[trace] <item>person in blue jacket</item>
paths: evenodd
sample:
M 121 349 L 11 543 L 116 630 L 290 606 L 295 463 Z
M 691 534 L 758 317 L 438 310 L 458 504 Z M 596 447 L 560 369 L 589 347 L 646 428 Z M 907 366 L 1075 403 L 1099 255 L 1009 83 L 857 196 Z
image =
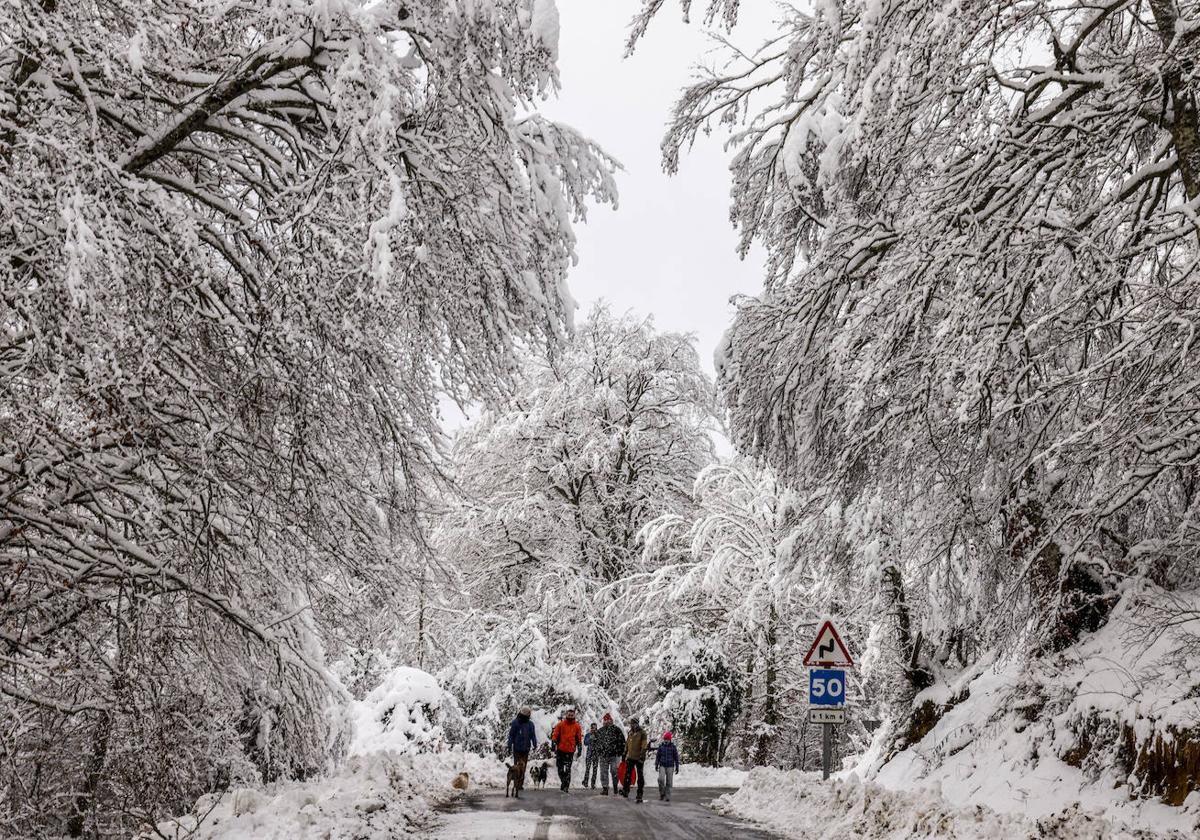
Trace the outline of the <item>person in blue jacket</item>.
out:
M 519 777 L 516 787 L 517 792 L 524 788 L 525 772 L 530 753 L 537 745 L 536 729 L 531 719 L 532 709 L 526 705 L 519 712 L 510 725 L 507 743 L 508 751 L 512 754 L 514 761 L 514 767 L 518 768 Z
M 599 754 L 596 748 L 595 740 L 598 733 L 597 725 L 593 722 L 584 737 L 584 746 L 586 750 L 585 761 L 585 773 L 583 786 L 595 788 L 598 775 Z
M 655 758 L 655 767 L 658 773 L 658 783 L 660 800 L 670 801 L 673 787 L 673 780 L 680 767 L 680 758 L 678 750 L 673 741 L 673 734 L 670 730 L 663 734 L 661 742 L 657 748 Z

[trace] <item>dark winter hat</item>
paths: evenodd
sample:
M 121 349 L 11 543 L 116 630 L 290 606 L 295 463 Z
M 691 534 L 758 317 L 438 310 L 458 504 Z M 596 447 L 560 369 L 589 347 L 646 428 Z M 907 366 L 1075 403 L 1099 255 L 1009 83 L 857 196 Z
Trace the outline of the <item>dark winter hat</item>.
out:
M 639 721 L 636 717 L 631 717 L 633 718 L 630 718 L 629 722 L 631 726 L 638 725 Z

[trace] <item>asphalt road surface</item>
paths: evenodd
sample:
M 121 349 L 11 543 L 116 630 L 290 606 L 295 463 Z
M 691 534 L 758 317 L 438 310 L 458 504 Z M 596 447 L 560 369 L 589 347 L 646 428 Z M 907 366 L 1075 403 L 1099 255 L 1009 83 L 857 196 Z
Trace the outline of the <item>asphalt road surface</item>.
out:
M 527 788 L 520 799 L 505 798 L 503 792 L 469 791 L 447 812 L 445 825 L 435 836 L 441 840 L 695 840 L 702 838 L 730 840 L 777 840 L 776 836 L 748 824 L 719 815 L 706 806 L 712 799 L 731 790 L 727 788 L 676 788 L 670 803 L 659 801 L 655 786 L 646 787 L 646 802 L 636 805 L 633 792 L 628 800 L 618 796 L 602 796 L 598 790 L 574 788 L 564 795 L 552 784 L 543 790 Z

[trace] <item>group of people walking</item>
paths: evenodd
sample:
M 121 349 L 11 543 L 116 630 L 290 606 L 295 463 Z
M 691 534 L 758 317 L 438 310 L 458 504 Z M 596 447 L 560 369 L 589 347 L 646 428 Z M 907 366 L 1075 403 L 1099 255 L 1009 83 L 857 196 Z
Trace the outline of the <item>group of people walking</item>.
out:
M 555 750 L 556 767 L 562 793 L 569 790 L 574 759 L 586 753 L 583 787 L 595 789 L 598 776 L 604 796 L 609 794 L 610 780 L 613 793 L 627 797 L 636 782 L 636 802 L 642 802 L 645 782 L 644 767 L 651 748 L 650 736 L 636 718 L 631 718 L 628 736 L 614 722 L 611 714 L 604 714 L 601 727 L 591 723 L 588 733 L 584 734 L 573 709 L 567 709 L 550 734 L 550 741 Z M 519 785 L 523 789 L 525 769 L 530 753 L 537 745 L 536 729 L 531 719 L 532 710 L 524 706 L 510 725 L 507 745 L 519 770 Z M 657 772 L 660 800 L 670 801 L 674 778 L 680 767 L 680 757 L 671 732 L 666 730 L 654 751 L 654 767 Z

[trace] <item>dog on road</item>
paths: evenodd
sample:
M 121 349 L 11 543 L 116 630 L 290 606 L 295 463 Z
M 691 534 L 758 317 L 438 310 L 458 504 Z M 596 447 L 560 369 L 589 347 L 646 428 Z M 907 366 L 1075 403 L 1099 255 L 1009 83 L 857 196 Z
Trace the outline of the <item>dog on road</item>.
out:
M 510 765 L 506 764 L 507 768 L 506 785 L 506 799 L 511 795 L 515 798 L 519 798 L 519 794 L 524 767 L 521 761 Z
M 531 769 L 531 778 L 535 786 L 539 786 L 544 789 L 547 781 L 548 771 L 548 766 L 545 761 Z
M 469 772 L 464 771 L 455 776 L 451 783 L 452 788 L 465 791 L 469 786 Z

